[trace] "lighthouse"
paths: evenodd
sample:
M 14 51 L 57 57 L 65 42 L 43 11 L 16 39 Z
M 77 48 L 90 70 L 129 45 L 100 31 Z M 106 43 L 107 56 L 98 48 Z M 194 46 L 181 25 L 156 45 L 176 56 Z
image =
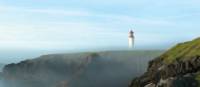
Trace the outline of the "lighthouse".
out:
M 129 32 L 128 39 L 129 48 L 133 48 L 134 46 L 134 33 L 131 29 Z

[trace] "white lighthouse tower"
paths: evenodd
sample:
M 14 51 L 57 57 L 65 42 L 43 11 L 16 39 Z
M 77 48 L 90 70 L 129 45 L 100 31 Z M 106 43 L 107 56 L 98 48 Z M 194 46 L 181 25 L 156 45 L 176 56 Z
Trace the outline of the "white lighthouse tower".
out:
M 128 40 L 129 48 L 133 48 L 134 46 L 134 33 L 131 29 L 129 33 Z

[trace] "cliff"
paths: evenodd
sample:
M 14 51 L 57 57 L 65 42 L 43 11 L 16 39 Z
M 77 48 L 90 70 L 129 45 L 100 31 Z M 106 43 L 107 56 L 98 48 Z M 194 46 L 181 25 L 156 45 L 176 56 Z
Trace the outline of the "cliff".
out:
M 2 70 L 5 64 L 0 63 L 0 72 L 2 72 Z
M 22 62 L 14 64 L 9 64 L 5 66 L 3 70 L 4 82 L 8 82 L 7 87 L 123 87 L 128 86 L 128 82 L 132 79 L 132 77 L 140 75 L 144 72 L 147 66 L 147 62 L 156 56 L 160 55 L 163 51 L 110 51 L 106 52 L 102 52 L 90 53 L 91 52 L 85 53 L 63 54 L 56 54 L 44 55 L 34 59 L 22 61 Z
M 149 62 L 148 68 L 146 72 L 140 77 L 134 79 L 131 83 L 129 87 L 199 87 L 200 85 L 200 61 L 200 38 L 198 38 L 192 41 L 181 43 L 177 45 L 171 49 L 166 52 L 162 55 L 155 59 Z

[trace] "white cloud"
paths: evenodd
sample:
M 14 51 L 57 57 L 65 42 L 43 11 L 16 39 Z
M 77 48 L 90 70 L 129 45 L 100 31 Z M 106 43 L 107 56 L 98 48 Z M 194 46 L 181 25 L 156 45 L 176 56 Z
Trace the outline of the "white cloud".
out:
M 21 12 L 26 13 L 28 12 L 40 14 L 38 13 L 42 14 L 51 15 L 56 15 L 71 16 L 88 16 L 90 15 L 89 12 L 80 10 L 72 9 L 68 10 L 58 9 L 41 9 L 27 8 L 18 7 L 8 6 L 1 6 L 0 9 L 0 11 L 9 12 Z
M 27 13 L 40 14 L 51 15 L 55 15 L 54 17 L 59 16 L 57 17 L 63 16 L 64 19 L 67 16 L 73 17 L 80 16 L 84 17 L 87 16 L 90 18 L 95 18 L 95 20 L 102 19 L 103 21 L 94 22 L 94 20 L 84 20 L 74 21 L 62 20 L 50 21 L 42 20 L 42 18 L 32 22 L 28 23 L 24 22 L 20 23 L 16 23 L 15 21 L 14 25 L 11 20 L 10 23 L 12 24 L 0 24 L 0 40 L 4 43 L 0 43 L 2 47 L 8 46 L 6 47 L 27 47 L 38 48 L 42 47 L 46 48 L 57 47 L 61 47 L 66 45 L 72 47 L 81 46 L 86 47 L 89 45 L 93 45 L 97 42 L 97 45 L 105 45 L 105 43 L 110 45 L 115 44 L 121 44 L 126 45 L 127 34 L 126 30 L 128 31 L 129 29 L 118 31 L 115 29 L 119 29 L 118 26 L 137 25 L 143 26 L 148 29 L 143 28 L 144 32 L 143 33 L 139 32 L 140 33 L 137 38 L 139 38 L 137 42 L 137 43 L 145 45 L 148 44 L 157 44 L 165 42 L 165 39 L 173 38 L 167 34 L 165 38 L 163 34 L 164 33 L 158 34 L 154 32 L 150 32 L 150 34 L 145 33 L 148 32 L 149 26 L 152 29 L 158 26 L 164 27 L 169 26 L 174 26 L 174 25 L 173 21 L 167 20 L 148 19 L 142 18 L 137 18 L 129 15 L 123 14 L 113 14 L 90 12 L 92 11 L 74 10 L 52 9 L 33 9 L 14 7 L 2 7 L 5 13 L 7 11 L 13 12 L 11 11 L 18 12 Z M 150 39 L 148 38 L 155 38 L 154 40 Z M 109 27 L 111 26 L 117 26 L 117 27 Z M 113 38 L 118 38 L 116 39 L 111 39 Z M 4 22 L 5 21 L 0 21 L 0 22 Z M 115 42 L 119 42 L 120 43 L 115 43 Z M 32 21 L 31 19 L 28 21 Z M 104 25 L 108 24 L 108 26 Z
M 28 11 L 28 9 L 25 11 L 29 12 L 42 13 L 50 15 L 58 15 L 71 16 L 90 16 L 90 14 L 88 12 L 84 11 L 69 10 L 65 10 L 55 9 L 29 9 Z
M 84 10 L 79 10 L 75 9 L 73 10 L 69 9 L 71 10 L 59 9 L 34 9 L 26 8 L 28 9 L 17 7 L 0 7 L 0 9 L 9 11 L 16 11 L 23 12 L 27 13 L 25 12 L 30 12 L 34 14 L 40 14 L 40 13 L 48 15 L 66 16 L 82 16 L 95 17 L 99 18 L 108 19 L 112 20 L 112 19 L 125 22 L 131 22 L 136 24 L 140 23 L 141 24 L 148 24 L 150 25 L 155 24 L 159 25 L 166 24 L 170 24 L 170 22 L 169 21 L 161 20 L 145 19 L 141 18 L 137 18 L 132 16 L 120 14 L 111 14 L 99 12 L 95 12 Z
M 101 16 L 101 14 L 97 16 L 110 19 L 114 19 L 114 20 L 119 22 L 119 21 L 123 23 L 130 23 L 131 26 L 132 24 L 139 25 L 151 25 L 155 26 L 155 25 L 159 26 L 163 26 L 164 25 L 165 26 L 172 25 L 174 24 L 170 21 L 163 20 L 149 19 L 139 18 L 133 17 L 126 15 L 120 15 L 106 14 L 102 14 Z

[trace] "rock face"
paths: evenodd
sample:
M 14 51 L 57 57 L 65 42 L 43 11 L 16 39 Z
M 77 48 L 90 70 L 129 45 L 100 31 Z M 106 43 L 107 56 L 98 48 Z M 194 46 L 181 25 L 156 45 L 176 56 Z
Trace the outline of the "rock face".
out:
M 1 81 L 3 77 L 2 69 L 4 65 L 5 64 L 1 64 L 0 62 L 0 85 L 1 83 Z M 1 85 L 0 86 L 1 87 Z
M 0 72 L 2 72 L 2 70 L 5 64 L 0 63 Z
M 149 62 L 149 65 L 147 71 L 140 77 L 134 79 L 131 83 L 129 87 L 199 87 L 200 85 L 199 86 L 200 78 L 199 80 L 200 75 L 199 70 L 200 72 L 200 38 L 199 38 L 192 41 L 179 44 L 168 51 L 159 57 Z
M 128 52 L 111 52 L 91 53 L 63 54 L 59 54 L 45 55 L 35 59 L 22 61 L 22 62 L 14 64 L 9 64 L 5 66 L 3 70 L 3 74 L 5 82 L 8 82 L 7 87 L 123 87 L 128 86 L 128 82 L 132 79 L 132 76 L 141 75 L 139 74 L 144 72 L 147 66 L 147 65 L 140 63 L 142 62 L 146 62 L 146 63 L 154 57 L 160 54 L 161 53 L 160 51 L 156 51 L 152 52 L 151 51 L 141 52 L 132 52 L 126 51 Z M 143 55 L 146 54 L 145 56 Z

